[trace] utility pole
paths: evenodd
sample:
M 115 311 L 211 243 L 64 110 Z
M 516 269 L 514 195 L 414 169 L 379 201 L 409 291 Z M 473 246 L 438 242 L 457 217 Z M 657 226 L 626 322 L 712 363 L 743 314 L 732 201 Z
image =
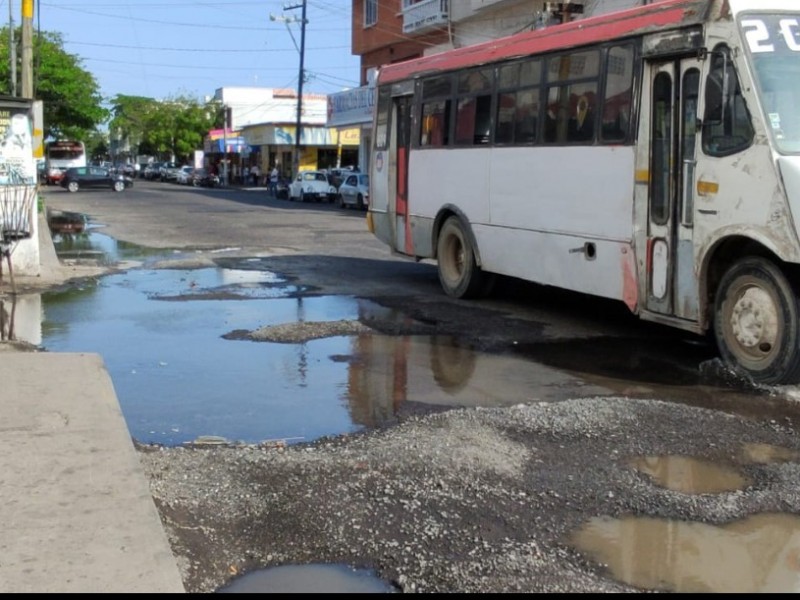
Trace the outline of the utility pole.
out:
M 305 41 L 305 33 L 307 20 L 306 16 L 307 12 L 307 0 L 302 0 L 301 4 L 289 5 L 285 5 L 283 10 L 293 10 L 298 8 L 302 9 L 300 21 L 301 25 L 301 38 L 299 52 L 300 55 L 299 64 L 297 99 L 296 128 L 292 178 L 299 172 L 300 162 L 302 130 L 302 108 L 303 88 L 305 76 L 304 67 Z M 275 21 L 282 20 L 286 23 L 288 28 L 288 22 L 297 22 L 296 18 L 289 19 L 276 17 L 271 15 L 271 20 Z
M 9 46 L 10 68 L 10 83 L 11 95 L 15 97 L 17 96 L 17 82 L 16 47 L 12 6 L 12 2 L 9 0 Z
M 33 84 L 33 46 L 32 42 L 33 34 L 33 15 L 34 11 L 33 4 L 34 0 L 22 0 L 22 39 L 21 92 L 23 98 L 33 99 L 34 95 Z

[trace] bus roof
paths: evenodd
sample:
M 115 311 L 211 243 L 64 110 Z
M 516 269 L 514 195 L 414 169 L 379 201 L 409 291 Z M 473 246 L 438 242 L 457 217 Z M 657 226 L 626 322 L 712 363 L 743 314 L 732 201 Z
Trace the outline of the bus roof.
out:
M 658 31 L 672 29 L 679 26 L 702 23 L 709 13 L 713 0 L 663 0 L 656 3 L 599 15 L 537 30 L 520 33 L 486 42 L 385 66 L 379 70 L 378 84 L 390 83 L 429 74 L 547 52 L 549 51 Z

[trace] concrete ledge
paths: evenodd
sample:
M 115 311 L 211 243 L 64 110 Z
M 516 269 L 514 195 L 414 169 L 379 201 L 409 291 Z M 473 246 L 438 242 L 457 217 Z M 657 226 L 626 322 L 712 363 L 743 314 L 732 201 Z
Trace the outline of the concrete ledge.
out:
M 185 591 L 179 570 L 155 506 L 108 373 L 100 356 L 93 354 L 6 352 L 0 354 L 0 434 L 3 442 L 0 457 L 0 593 L 53 592 L 57 593 L 134 592 L 172 593 Z

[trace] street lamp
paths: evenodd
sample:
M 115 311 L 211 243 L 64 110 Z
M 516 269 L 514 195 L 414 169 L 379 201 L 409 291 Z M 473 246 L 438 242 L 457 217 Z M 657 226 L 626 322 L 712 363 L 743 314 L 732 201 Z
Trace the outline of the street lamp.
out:
M 296 130 L 292 178 L 299 172 L 300 160 L 300 148 L 302 133 L 302 102 L 304 78 L 304 60 L 305 46 L 306 12 L 307 7 L 306 0 L 302 0 L 302 4 L 284 6 L 284 10 L 290 10 L 302 8 L 302 15 L 300 19 L 301 27 L 301 38 L 299 50 L 300 57 L 299 63 L 296 120 Z M 297 22 L 296 17 L 289 18 L 270 15 L 271 21 L 283 21 L 289 30 L 290 36 L 289 22 Z M 294 43 L 293 35 L 292 39 Z

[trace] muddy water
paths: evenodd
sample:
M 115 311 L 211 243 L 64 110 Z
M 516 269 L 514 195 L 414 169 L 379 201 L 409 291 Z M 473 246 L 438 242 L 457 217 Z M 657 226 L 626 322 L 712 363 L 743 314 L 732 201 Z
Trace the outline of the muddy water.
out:
M 224 587 L 218 590 L 219 593 L 391 593 L 396 591 L 394 587 L 377 578 L 373 572 L 365 570 L 357 570 L 343 565 L 289 565 L 257 571 L 240 576 Z
M 710 593 L 800 592 L 800 516 L 779 513 L 760 513 L 735 522 L 719 524 L 639 516 L 629 516 L 621 518 L 599 517 L 590 520 L 570 536 L 570 543 L 607 568 L 616 579 L 641 588 L 660 591 Z M 653 485 L 688 495 L 738 493 L 751 485 L 750 480 L 732 467 L 711 463 L 688 456 L 648 456 L 631 459 L 630 465 L 652 481 Z M 741 447 L 740 458 L 754 464 L 797 462 L 800 457 L 795 450 L 762 444 L 746 444 Z
M 344 296 L 303 297 L 303 288 L 277 274 L 261 269 L 257 261 L 242 260 L 240 268 L 165 269 L 135 268 L 66 291 L 20 297 L 2 306 L 0 324 L 5 337 L 27 341 L 53 352 L 94 352 L 104 357 L 131 434 L 139 442 L 175 445 L 197 442 L 292 443 L 358 431 L 391 422 L 403 407 L 419 403 L 428 406 L 500 406 L 555 398 L 563 394 L 564 374 L 525 359 L 484 354 L 449 336 L 383 335 L 375 331 L 353 335 L 338 335 L 289 343 L 238 339 L 230 333 L 280 325 L 345 321 L 364 323 L 380 319 L 405 323 L 409 317 L 361 299 Z M 92 233 L 79 240 L 58 240 L 57 251 L 75 258 L 100 256 L 111 264 L 143 257 L 143 251 L 133 246 L 121 246 L 108 237 Z M 605 391 L 589 387 L 587 394 Z M 153 252 L 154 261 L 164 256 Z

